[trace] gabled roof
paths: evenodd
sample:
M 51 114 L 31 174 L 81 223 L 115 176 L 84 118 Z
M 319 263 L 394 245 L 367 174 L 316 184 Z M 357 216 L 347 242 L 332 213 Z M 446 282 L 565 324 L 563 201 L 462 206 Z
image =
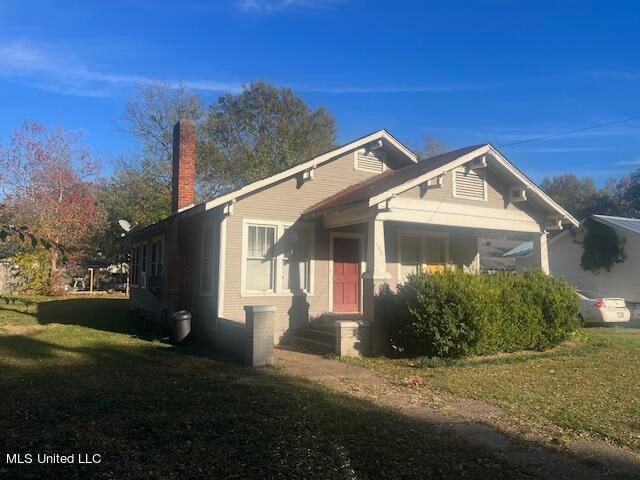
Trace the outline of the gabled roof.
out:
M 369 206 L 376 205 L 394 196 L 410 189 L 447 172 L 483 155 L 490 154 L 506 172 L 549 208 L 553 210 L 569 223 L 578 226 L 577 220 L 541 190 L 528 178 L 513 165 L 494 147 L 488 144 L 465 147 L 432 157 L 412 165 L 393 171 L 388 171 L 371 178 L 357 185 L 349 187 L 333 196 L 322 201 L 308 209 L 305 213 L 309 214 L 333 208 L 367 201 Z
M 633 234 L 640 235 L 640 219 L 622 217 L 599 215 L 591 215 L 595 220 L 599 222 L 607 225 L 616 227 L 621 228 L 628 231 Z
M 456 159 L 480 148 L 483 145 L 475 145 L 444 153 L 396 170 L 389 170 L 368 179 L 358 184 L 348 187 L 335 195 L 327 198 L 307 209 L 304 213 L 310 213 L 339 206 L 343 206 L 368 200 L 373 197 L 380 195 L 397 186 L 419 177 L 447 164 Z
M 242 196 L 246 195 L 284 179 L 318 166 L 339 156 L 360 148 L 368 144 L 377 140 L 382 140 L 384 145 L 396 151 L 404 158 L 406 163 L 411 164 L 416 164 L 417 160 L 417 155 L 401 143 L 384 129 L 372 133 L 346 144 L 329 151 L 306 162 L 290 168 L 272 176 L 252 183 L 227 194 L 222 195 L 205 203 L 205 211 L 227 203 Z
M 316 167 L 335 158 L 366 146 L 375 141 L 381 140 L 384 146 L 396 153 L 396 158 L 402 158 L 403 163 L 412 164 L 417 163 L 417 155 L 388 132 L 383 129 L 366 135 L 344 145 L 337 147 L 301 164 L 294 166 L 276 174 L 214 198 L 207 201 L 173 213 L 167 217 L 144 227 L 132 230 L 127 237 L 137 235 L 150 229 L 155 228 L 177 216 L 181 218 L 200 213 L 229 203 L 243 196 L 300 173 Z

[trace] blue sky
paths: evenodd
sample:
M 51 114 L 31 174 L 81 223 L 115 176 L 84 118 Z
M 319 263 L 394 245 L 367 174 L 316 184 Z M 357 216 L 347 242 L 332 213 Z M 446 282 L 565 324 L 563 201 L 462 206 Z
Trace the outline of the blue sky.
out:
M 640 3 L 616 2 L 417 1 L 307 0 L 154 1 L 138 0 L 101 1 L 3 0 L 0 4 L 0 138 L 4 141 L 23 118 L 86 131 L 85 142 L 108 161 L 132 149 L 131 139 L 120 130 L 123 104 L 136 87 L 148 81 L 179 82 L 200 92 L 209 104 L 222 92 L 239 90 L 243 84 L 259 79 L 291 87 L 312 106 L 324 105 L 336 116 L 341 142 L 384 127 L 412 148 L 420 148 L 426 135 L 441 137 L 451 148 L 488 141 L 500 145 L 640 114 Z M 535 180 L 569 171 L 595 177 L 599 183 L 640 167 L 640 120 L 581 133 L 504 148 L 506 155 Z

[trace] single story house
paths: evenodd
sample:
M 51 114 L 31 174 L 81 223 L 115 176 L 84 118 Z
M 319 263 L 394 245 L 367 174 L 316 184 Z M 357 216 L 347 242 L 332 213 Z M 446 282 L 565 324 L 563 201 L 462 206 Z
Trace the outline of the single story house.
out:
M 365 331 L 375 330 L 374 297 L 383 284 L 393 288 L 409 274 L 421 269 L 434 272 L 448 267 L 478 272 L 478 237 L 491 232 L 509 233 L 532 240 L 534 266 L 548 272 L 547 232 L 578 221 L 543 192 L 490 143 L 465 147 L 419 162 L 415 154 L 385 130 L 376 131 L 281 172 L 195 206 L 195 125 L 189 121 L 180 121 L 174 129 L 172 214 L 166 219 L 127 235 L 131 245 L 131 307 L 141 314 L 158 318 L 182 309 L 192 312 L 196 334 L 219 340 L 225 331 L 245 324 L 245 305 L 266 305 L 275 307 L 273 336 L 276 343 L 310 330 L 309 341 L 324 345 L 342 322 Z M 370 336 L 363 336 L 358 347 L 361 351 L 370 349 Z

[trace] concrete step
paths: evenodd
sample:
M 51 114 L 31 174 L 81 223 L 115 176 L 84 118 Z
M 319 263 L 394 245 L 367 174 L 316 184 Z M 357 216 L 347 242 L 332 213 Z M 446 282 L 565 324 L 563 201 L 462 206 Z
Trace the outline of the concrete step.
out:
M 319 325 L 335 328 L 335 323 L 340 320 L 353 321 L 357 321 L 362 320 L 362 315 L 358 314 L 348 314 L 330 313 L 328 314 L 324 314 L 310 323 L 310 326 L 321 326 Z
M 332 343 L 324 340 L 320 340 L 303 335 L 293 335 L 288 342 L 293 346 L 301 348 L 306 351 L 314 353 L 324 354 L 333 353 L 335 352 L 335 336 Z

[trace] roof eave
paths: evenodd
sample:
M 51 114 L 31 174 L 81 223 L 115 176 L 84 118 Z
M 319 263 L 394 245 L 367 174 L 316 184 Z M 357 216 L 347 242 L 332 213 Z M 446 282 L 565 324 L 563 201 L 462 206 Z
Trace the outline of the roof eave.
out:
M 306 170 L 313 168 L 332 159 L 376 140 L 382 139 L 388 142 L 394 148 L 403 154 L 410 162 L 417 163 L 417 155 L 401 143 L 386 130 L 382 129 L 360 138 L 316 157 L 308 161 L 266 178 L 252 183 L 227 194 L 221 196 L 205 203 L 205 210 L 210 210 L 238 198 L 249 194 L 259 189 L 270 185 L 278 181 L 286 179 Z

